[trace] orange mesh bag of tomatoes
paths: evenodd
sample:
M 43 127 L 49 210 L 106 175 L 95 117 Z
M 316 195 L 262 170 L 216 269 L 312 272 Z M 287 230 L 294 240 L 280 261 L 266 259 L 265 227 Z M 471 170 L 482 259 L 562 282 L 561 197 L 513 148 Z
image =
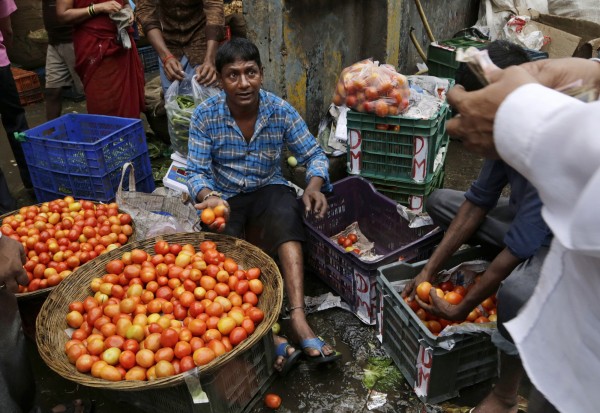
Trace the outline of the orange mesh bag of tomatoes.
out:
M 356 63 L 344 69 L 339 77 L 333 99 L 333 103 L 338 106 L 344 105 L 359 112 L 373 113 L 380 117 L 393 116 L 402 113 L 409 106 L 410 89 L 406 77 L 396 71 L 393 66 L 386 64 L 380 64 L 370 59 L 367 59 Z

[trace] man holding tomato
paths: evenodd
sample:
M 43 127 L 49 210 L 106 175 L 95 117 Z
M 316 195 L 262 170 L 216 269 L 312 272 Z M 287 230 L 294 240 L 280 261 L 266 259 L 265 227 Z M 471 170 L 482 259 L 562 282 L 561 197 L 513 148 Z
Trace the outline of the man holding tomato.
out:
M 523 373 L 523 368 L 516 348 L 504 324 L 514 318 L 533 292 L 538 280 L 542 265 L 553 235 L 541 216 L 542 203 L 536 190 L 522 175 L 501 160 L 486 159 L 478 177 L 466 193 L 447 189 L 436 190 L 427 201 L 426 209 L 436 224 L 447 230 L 443 239 L 421 272 L 403 291 L 403 296 L 413 296 L 415 287 L 425 281 L 431 281 L 444 264 L 464 243 L 473 241 L 498 248 L 499 252 L 479 280 L 458 304 L 454 305 L 436 295 L 434 287 L 429 292 L 429 304 L 415 296 L 420 306 L 429 313 L 447 320 L 464 321 L 472 310 L 497 291 L 497 317 L 498 327 L 491 339 L 500 351 L 500 369 L 499 380 L 490 394 L 472 411 L 477 413 L 516 412 L 518 391 Z M 500 68 L 523 63 L 529 60 L 526 53 L 519 47 L 508 42 L 496 41 L 487 46 L 490 57 Z M 479 90 L 482 86 L 469 69 L 463 64 L 457 72 L 456 83 L 468 90 Z M 506 185 L 510 185 L 511 193 L 510 198 L 501 197 L 502 191 Z
M 241 237 L 258 246 L 279 261 L 289 302 L 293 337 L 298 341 L 309 361 L 329 362 L 340 358 L 340 354 L 315 334 L 307 322 L 304 310 L 303 265 L 302 243 L 305 239 L 302 214 L 314 213 L 322 219 L 327 211 L 327 201 L 321 190 L 331 191 L 328 173 L 328 159 L 295 109 L 282 99 L 262 89 L 263 71 L 258 48 L 246 38 L 235 38 L 219 47 L 215 63 L 224 91 L 199 105 L 191 120 L 187 172 L 189 193 L 198 203 L 195 207 L 200 210 L 225 205 L 226 226 L 216 227 L 214 223 L 209 227 L 233 236 Z M 307 166 L 307 185 L 302 196 L 304 212 L 297 202 L 295 192 L 284 178 L 281 167 L 284 145 L 288 148 L 298 160 Z M 281 356 L 291 356 L 290 347 Z

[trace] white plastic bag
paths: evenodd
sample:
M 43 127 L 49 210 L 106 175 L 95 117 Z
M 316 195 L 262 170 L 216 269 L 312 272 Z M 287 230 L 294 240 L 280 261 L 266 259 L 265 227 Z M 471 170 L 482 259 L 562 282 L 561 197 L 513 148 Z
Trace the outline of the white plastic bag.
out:
M 168 124 L 168 128 L 172 149 L 185 157 L 187 156 L 189 135 L 190 122 L 194 111 L 199 104 L 206 99 L 218 93 L 220 89 L 213 87 L 206 87 L 201 85 L 195 80 L 195 76 L 187 76 L 181 81 L 174 81 L 169 87 L 165 95 L 165 107 L 167 114 Z

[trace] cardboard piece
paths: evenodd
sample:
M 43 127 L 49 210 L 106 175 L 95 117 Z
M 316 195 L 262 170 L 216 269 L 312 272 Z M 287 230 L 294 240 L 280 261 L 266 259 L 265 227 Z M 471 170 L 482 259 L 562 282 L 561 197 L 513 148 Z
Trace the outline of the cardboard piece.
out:
M 548 52 L 550 58 L 567 57 L 580 57 L 584 58 L 597 57 L 600 46 L 600 24 L 585 20 L 575 18 L 546 14 L 541 14 L 533 9 L 521 8 L 517 8 L 518 15 L 523 15 L 530 16 L 535 23 L 545 36 L 548 36 L 552 41 L 541 50 Z

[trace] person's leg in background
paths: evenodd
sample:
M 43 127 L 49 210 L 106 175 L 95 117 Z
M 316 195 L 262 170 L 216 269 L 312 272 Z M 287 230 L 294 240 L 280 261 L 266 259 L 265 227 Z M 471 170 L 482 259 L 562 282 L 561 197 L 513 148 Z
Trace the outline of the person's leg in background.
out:
M 5 131 L 19 169 L 21 179 L 25 188 L 31 188 L 32 184 L 24 154 L 20 143 L 14 137 L 14 132 L 22 132 L 28 129 L 28 126 L 24 110 L 20 103 L 19 97 L 15 82 L 9 66 L 0 67 L 0 114 Z
M 45 89 L 46 111 L 46 119 L 51 120 L 60 116 L 62 112 L 62 104 L 63 88 L 73 85 L 75 95 L 83 93 L 83 86 L 79 78 L 74 69 L 75 59 L 73 47 L 73 43 L 63 43 L 55 45 L 48 45 L 46 60 L 46 82 Z

